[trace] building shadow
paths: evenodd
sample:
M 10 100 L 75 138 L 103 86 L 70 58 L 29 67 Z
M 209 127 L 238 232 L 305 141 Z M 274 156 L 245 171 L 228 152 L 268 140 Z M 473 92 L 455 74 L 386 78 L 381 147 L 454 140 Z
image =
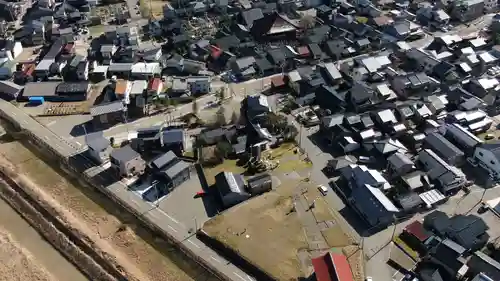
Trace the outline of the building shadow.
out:
M 89 121 L 73 126 L 73 127 L 70 132 L 70 135 L 73 137 L 77 137 L 92 133 L 100 130 L 99 129 L 98 127 L 97 130 L 90 119 Z M 101 129 L 105 129 L 107 128 L 103 128 Z

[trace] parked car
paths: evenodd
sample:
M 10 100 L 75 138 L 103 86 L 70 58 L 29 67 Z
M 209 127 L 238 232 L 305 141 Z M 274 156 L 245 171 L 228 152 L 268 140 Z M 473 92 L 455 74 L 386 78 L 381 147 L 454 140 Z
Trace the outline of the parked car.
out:
M 328 191 L 328 188 L 327 187 L 323 185 L 319 185 L 318 188 L 318 189 L 323 196 L 327 196 L 326 195 Z

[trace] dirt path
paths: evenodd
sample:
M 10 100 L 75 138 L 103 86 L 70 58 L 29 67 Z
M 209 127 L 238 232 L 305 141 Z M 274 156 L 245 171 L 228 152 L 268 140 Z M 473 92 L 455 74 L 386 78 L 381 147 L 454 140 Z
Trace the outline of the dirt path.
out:
M 126 274 L 132 280 L 173 281 L 206 280 L 209 275 L 203 271 L 191 261 L 174 251 L 173 247 L 158 237 L 154 237 L 149 231 L 135 224 L 132 216 L 121 212 L 112 205 L 105 196 L 78 185 L 65 179 L 32 152 L 18 142 L 0 143 L 0 152 L 5 160 L 13 164 L 18 172 L 19 178 L 32 183 L 29 188 L 59 213 L 63 220 L 86 236 L 103 254 Z M 155 249 L 160 249 L 161 253 Z
M 54 281 L 59 280 L 54 277 L 43 267 L 39 261 L 33 258 L 32 254 L 25 249 L 21 247 L 8 231 L 1 227 L 0 228 L 0 281 L 23 281 L 27 280 L 36 281 Z
M 41 270 L 45 269 L 58 280 L 84 281 L 88 280 L 76 267 L 67 260 L 55 249 L 34 229 L 17 213 L 4 201 L 0 200 L 0 234 L 0 266 L 4 265 L 3 260 L 4 251 L 10 247 L 3 242 L 11 239 L 13 243 L 11 247 L 22 245 L 21 253 L 28 252 L 28 257 L 32 256 L 32 260 L 35 267 Z M 8 279 L 6 280 L 14 280 L 10 276 L 3 274 L 5 268 L 0 268 L 0 280 Z M 18 261 L 22 259 L 16 257 L 14 260 Z M 27 281 L 32 279 L 23 279 Z

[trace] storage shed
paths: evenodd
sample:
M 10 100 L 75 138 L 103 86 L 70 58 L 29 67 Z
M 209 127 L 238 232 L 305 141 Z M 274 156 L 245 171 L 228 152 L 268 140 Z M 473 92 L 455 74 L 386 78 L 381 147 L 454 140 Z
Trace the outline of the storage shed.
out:
M 222 203 L 225 208 L 229 208 L 230 207 L 238 204 L 250 198 L 250 196 L 245 190 L 245 186 L 243 176 L 239 174 L 235 174 L 230 172 L 221 172 L 215 176 L 217 190 Z
M 272 179 L 270 175 L 266 173 L 260 175 L 258 175 L 251 178 L 247 180 L 247 191 L 253 196 L 259 195 L 268 191 L 272 190 Z

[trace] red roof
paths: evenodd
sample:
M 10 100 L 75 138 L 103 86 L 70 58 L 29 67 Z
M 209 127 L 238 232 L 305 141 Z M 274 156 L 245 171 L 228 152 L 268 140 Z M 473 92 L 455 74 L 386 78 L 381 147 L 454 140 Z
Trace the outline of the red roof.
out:
M 302 56 L 309 56 L 310 54 L 309 48 L 306 46 L 301 46 L 297 48 L 298 53 Z
M 423 242 L 429 238 L 430 236 L 424 228 L 421 222 L 417 221 L 412 222 L 412 223 L 405 227 L 404 231 L 412 235 L 418 239 L 422 242 Z
M 285 85 L 284 76 L 282 75 L 278 75 L 280 76 L 276 76 L 271 79 L 271 82 L 274 87 L 280 87 Z
M 219 47 L 212 45 L 210 45 L 211 53 L 212 58 L 217 59 L 223 52 Z
M 32 74 L 34 71 L 36 67 L 36 65 L 34 64 L 27 64 L 29 65 L 25 65 L 24 68 L 23 73 L 27 76 L 32 76 Z
M 162 84 L 162 80 L 159 78 L 154 78 L 150 80 L 148 87 L 148 89 L 153 90 L 158 90 L 161 84 Z
M 311 260 L 314 268 L 317 281 L 353 281 L 353 278 L 350 266 L 345 256 L 341 254 L 336 254 L 329 252 L 324 255 Z

